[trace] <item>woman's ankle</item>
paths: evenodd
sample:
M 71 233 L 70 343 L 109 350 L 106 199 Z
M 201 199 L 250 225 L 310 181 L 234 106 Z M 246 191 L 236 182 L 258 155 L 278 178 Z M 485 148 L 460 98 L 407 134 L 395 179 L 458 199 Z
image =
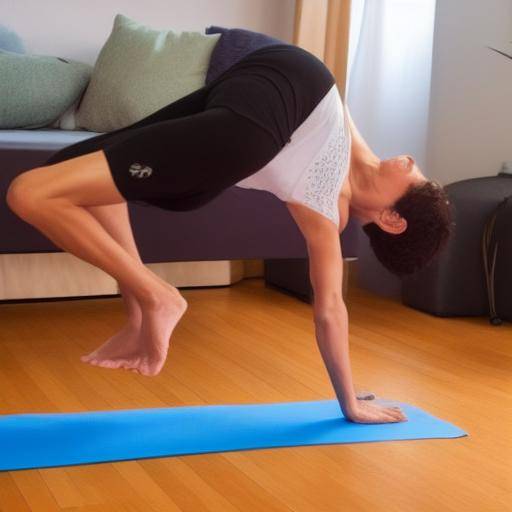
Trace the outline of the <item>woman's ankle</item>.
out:
M 170 306 L 174 307 L 181 304 L 185 299 L 180 294 L 175 292 L 167 287 L 160 285 L 158 285 L 150 289 L 144 290 L 140 290 L 137 296 L 137 300 L 142 311 L 148 310 L 157 310 L 167 308 Z

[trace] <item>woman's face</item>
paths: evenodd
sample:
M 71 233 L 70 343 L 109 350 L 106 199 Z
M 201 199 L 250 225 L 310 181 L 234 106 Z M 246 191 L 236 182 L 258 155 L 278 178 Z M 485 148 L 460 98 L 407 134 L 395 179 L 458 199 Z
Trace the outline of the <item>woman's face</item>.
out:
M 399 174 L 404 175 L 413 174 L 417 178 L 420 174 L 423 176 L 411 155 L 400 155 L 386 160 L 382 160 L 380 166 L 380 171 L 384 173 Z
M 416 164 L 412 156 L 408 155 L 400 155 L 386 160 L 381 160 L 379 170 L 378 187 L 383 197 L 388 203 L 392 203 L 403 195 L 411 184 L 418 184 L 426 180 L 420 169 Z

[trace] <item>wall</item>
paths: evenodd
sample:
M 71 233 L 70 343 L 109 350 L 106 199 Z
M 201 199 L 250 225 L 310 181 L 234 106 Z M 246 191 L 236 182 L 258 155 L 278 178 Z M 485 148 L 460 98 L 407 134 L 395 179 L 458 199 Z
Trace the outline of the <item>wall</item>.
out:
M 438 0 L 436 8 L 427 157 L 427 175 L 445 184 L 467 178 L 497 174 L 503 161 L 512 160 L 512 61 L 487 49 L 486 45 L 512 49 L 512 0 Z
M 294 0 L 112 0 L 105 1 L 91 0 L 47 0 L 43 1 L 29 0 L 0 0 L 1 23 L 18 33 L 24 41 L 27 51 L 32 53 L 74 58 L 93 65 L 98 52 L 110 34 L 115 14 L 121 13 L 156 30 L 170 29 L 179 31 L 187 30 L 204 32 L 205 26 L 212 25 L 246 28 L 251 30 L 260 31 L 288 42 L 292 42 L 295 4 Z

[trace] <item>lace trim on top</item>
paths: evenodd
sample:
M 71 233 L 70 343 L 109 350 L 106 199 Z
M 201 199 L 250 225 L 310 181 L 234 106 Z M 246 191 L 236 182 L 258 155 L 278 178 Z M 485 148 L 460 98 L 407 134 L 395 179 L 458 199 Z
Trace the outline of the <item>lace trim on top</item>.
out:
M 345 123 L 339 123 L 329 138 L 324 148 L 317 158 L 306 169 L 305 187 L 301 202 L 318 212 L 323 214 L 339 226 L 339 219 L 338 198 L 342 183 L 346 174 L 350 144 L 349 137 L 345 130 Z

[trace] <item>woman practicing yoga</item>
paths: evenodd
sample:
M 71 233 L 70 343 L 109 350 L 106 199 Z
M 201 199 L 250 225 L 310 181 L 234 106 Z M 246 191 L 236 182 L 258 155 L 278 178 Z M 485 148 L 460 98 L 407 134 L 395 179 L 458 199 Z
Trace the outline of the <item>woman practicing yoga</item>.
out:
M 362 139 L 339 96 L 334 76 L 317 57 L 292 44 L 272 44 L 249 53 L 210 83 L 133 124 L 65 147 L 37 168 L 22 173 L 10 183 L 7 198 L 10 209 L 43 233 L 59 247 L 104 270 L 118 281 L 128 319 L 121 331 L 81 360 L 105 368 L 125 368 L 149 376 L 158 374 L 165 363 L 171 334 L 188 305 L 177 289 L 147 269 L 139 256 L 129 222 L 127 200 L 180 212 L 203 206 L 231 185 L 270 191 L 285 202 L 307 243 L 314 296 L 313 313 L 318 345 L 345 417 L 353 422 L 372 423 L 405 421 L 405 417 L 399 408 L 381 406 L 357 399 L 353 386 L 349 359 L 347 310 L 341 294 L 342 258 L 339 235 L 352 215 L 361 222 L 379 260 L 396 275 L 411 273 L 428 262 L 444 243 L 449 233 L 450 217 L 443 188 L 425 178 L 411 156 L 401 156 L 381 161 Z

